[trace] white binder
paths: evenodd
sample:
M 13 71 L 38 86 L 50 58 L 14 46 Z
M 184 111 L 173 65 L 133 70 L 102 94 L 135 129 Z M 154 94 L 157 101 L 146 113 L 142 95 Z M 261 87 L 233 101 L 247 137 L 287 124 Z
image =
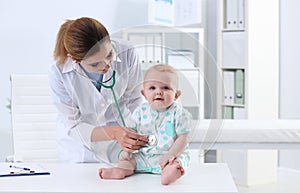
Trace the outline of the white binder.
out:
M 148 35 L 150 36 L 146 36 L 146 62 L 151 65 L 154 63 L 154 36 Z
M 238 0 L 238 18 L 237 22 L 238 20 L 237 26 L 240 30 L 240 27 L 242 30 L 245 26 L 245 0 Z
M 245 108 L 239 107 L 234 107 L 233 112 L 233 118 L 236 119 L 244 119 L 248 118 L 246 116 L 246 112 Z
M 225 9 L 226 17 L 226 23 L 225 28 L 228 29 L 236 29 L 238 26 L 238 1 L 240 0 L 226 0 L 226 11 Z
M 146 38 L 144 36 L 136 34 L 133 34 L 129 35 L 128 39 L 134 46 L 137 52 L 139 57 L 139 61 L 142 65 L 146 63 L 147 59 L 146 61 Z
M 162 39 L 161 35 L 158 35 L 154 36 L 154 59 L 156 64 L 161 63 L 163 63 L 163 59 L 162 55 L 163 57 L 162 50 Z
M 234 81 L 235 76 L 234 71 L 224 71 L 223 74 L 223 78 L 224 94 L 224 104 L 229 105 L 235 104 L 234 103 Z

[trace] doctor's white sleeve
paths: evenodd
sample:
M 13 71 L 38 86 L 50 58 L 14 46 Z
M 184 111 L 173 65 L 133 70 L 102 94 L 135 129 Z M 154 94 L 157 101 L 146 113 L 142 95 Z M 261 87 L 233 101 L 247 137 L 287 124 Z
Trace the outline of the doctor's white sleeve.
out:
M 52 66 L 49 72 L 49 81 L 51 89 L 51 92 L 54 104 L 58 111 L 58 121 L 64 126 L 60 128 L 59 135 L 69 136 L 78 141 L 89 149 L 91 149 L 91 138 L 92 132 L 95 126 L 82 121 L 81 116 L 80 110 L 74 102 L 72 98 L 65 88 L 64 83 L 62 79 L 62 75 L 58 66 Z

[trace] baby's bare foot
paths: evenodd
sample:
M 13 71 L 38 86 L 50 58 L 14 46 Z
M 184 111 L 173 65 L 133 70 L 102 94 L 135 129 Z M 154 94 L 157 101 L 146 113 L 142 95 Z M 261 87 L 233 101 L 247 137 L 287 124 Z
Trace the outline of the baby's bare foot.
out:
M 120 168 L 100 168 L 99 171 L 99 177 L 103 179 L 123 179 L 128 176 L 133 174 L 133 171 L 132 170 L 128 170 Z
M 161 182 L 163 185 L 167 185 L 174 182 L 178 179 L 183 175 L 184 175 L 184 170 L 180 164 L 176 161 L 173 162 L 173 163 L 166 165 L 167 166 L 163 169 L 161 177 Z

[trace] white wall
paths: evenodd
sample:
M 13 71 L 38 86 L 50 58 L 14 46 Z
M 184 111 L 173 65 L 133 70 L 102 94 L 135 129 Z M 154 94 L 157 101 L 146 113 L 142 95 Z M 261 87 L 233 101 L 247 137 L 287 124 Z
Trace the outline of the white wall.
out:
M 56 0 L 46 0 L 42 1 L 34 0 L 0 0 L 0 59 L 1 64 L 0 77 L 1 90 L 0 95 L 0 162 L 8 155 L 12 153 L 10 126 L 10 114 L 6 108 L 7 100 L 10 96 L 9 77 L 10 73 L 46 73 L 48 67 L 52 62 L 52 55 L 56 34 L 60 25 L 66 19 L 71 19 L 83 16 L 90 16 L 99 19 L 108 29 L 112 33 L 116 33 L 120 28 L 136 25 L 142 25 L 147 23 L 147 0 Z M 281 38 L 280 42 L 281 46 L 280 62 L 281 66 L 280 95 L 280 118 L 300 119 L 300 104 L 299 100 L 300 96 L 300 69 L 299 60 L 300 40 L 299 36 L 300 32 L 299 22 L 297 20 L 300 16 L 300 12 L 297 10 L 300 6 L 300 1 L 296 0 L 281 0 Z M 300 152 L 290 151 L 280 151 L 280 166 L 284 167 L 300 169 Z M 212 39 L 209 46 L 211 50 L 211 54 L 214 55 L 216 43 Z M 207 18 L 213 22 L 215 18 Z M 211 7 L 210 12 L 215 10 Z M 208 14 L 212 17 L 215 14 Z M 214 0 L 213 5 L 217 4 Z
M 0 95 L 0 161 L 2 161 L 6 155 L 11 154 L 12 150 L 11 143 L 11 132 L 10 113 L 5 107 L 8 103 L 6 98 L 10 98 L 10 91 L 9 76 L 13 73 L 46 73 L 48 67 L 52 62 L 52 55 L 57 32 L 61 24 L 67 19 L 73 19 L 83 16 L 87 16 L 96 18 L 106 26 L 110 33 L 114 33 L 122 28 L 137 25 L 143 25 L 147 23 L 147 0 L 68 0 L 0 0 L 0 62 L 1 64 L 0 77 L 1 90 Z
M 298 0 L 281 0 L 280 3 L 280 78 L 280 117 L 284 119 L 300 119 L 300 75 L 299 55 L 300 45 L 300 28 L 299 24 L 300 12 L 299 13 L 300 1 Z M 296 169 L 300 170 L 300 150 L 294 151 L 284 150 L 286 151 L 280 151 L 280 159 L 279 161 L 280 167 Z

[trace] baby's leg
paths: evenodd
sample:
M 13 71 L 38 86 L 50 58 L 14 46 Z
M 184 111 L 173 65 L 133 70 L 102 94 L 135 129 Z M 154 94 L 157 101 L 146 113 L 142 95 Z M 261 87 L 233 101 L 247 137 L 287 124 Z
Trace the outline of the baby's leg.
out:
M 119 163 L 118 167 L 114 168 L 100 168 L 99 170 L 99 174 L 100 178 L 105 179 L 123 179 L 128 176 L 132 175 L 134 172 L 135 167 L 136 169 L 136 164 L 135 160 L 131 157 L 131 158 L 125 160 L 123 159 L 120 160 Z
M 163 185 L 167 185 L 173 182 L 174 182 L 182 176 L 184 175 L 184 170 L 180 163 L 176 160 L 175 160 L 171 163 L 167 164 L 163 170 L 162 171 L 161 178 L 161 182 Z

